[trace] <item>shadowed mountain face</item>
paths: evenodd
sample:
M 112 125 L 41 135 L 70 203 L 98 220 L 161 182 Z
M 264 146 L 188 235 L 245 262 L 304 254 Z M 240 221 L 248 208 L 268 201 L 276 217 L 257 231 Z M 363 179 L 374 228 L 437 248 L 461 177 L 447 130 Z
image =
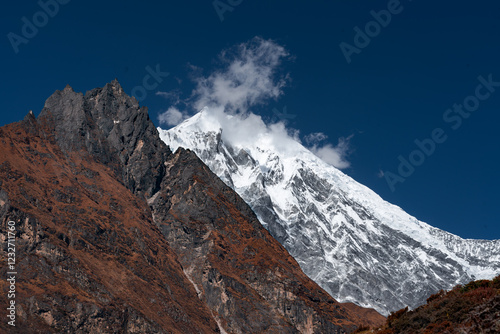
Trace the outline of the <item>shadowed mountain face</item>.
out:
M 16 296 L 17 316 L 15 329 L 2 320 L 0 329 L 21 333 L 256 333 L 339 333 L 352 331 L 361 324 L 380 324 L 385 319 L 373 310 L 342 306 L 305 275 L 291 256 L 261 225 L 252 211 L 238 195 L 215 176 L 191 151 L 178 150 L 174 155 L 161 140 L 144 107 L 140 108 L 136 100 L 127 96 L 117 81 L 83 94 L 75 92 L 69 87 L 55 93 L 48 99 L 38 119 L 29 113 L 23 121 L 0 128 L 0 237 L 5 251 L 8 221 L 16 222 Z M 0 280 L 2 291 L 7 290 L 7 281 Z M 2 298 L 0 307 L 5 310 L 6 300 Z M 2 266 L 1 275 L 5 278 L 7 270 Z M 6 261 L 6 252 L 2 252 L 2 261 Z

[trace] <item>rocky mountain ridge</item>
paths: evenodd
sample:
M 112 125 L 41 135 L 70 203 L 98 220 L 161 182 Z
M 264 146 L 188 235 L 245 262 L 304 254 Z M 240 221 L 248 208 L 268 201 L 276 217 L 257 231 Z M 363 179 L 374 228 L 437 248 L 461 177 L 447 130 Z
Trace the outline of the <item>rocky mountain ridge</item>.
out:
M 14 329 L 2 321 L 0 329 L 21 333 L 244 333 L 248 332 L 283 333 L 342 333 L 351 331 L 363 324 L 380 324 L 385 319 L 376 312 L 356 307 L 344 307 L 306 276 L 292 257 L 262 226 L 251 209 L 233 190 L 225 185 L 192 151 L 180 149 L 173 153 L 160 139 L 146 109 L 126 94 L 116 80 L 84 94 L 74 92 L 70 86 L 50 96 L 37 119 L 31 112 L 23 121 L 0 127 L 0 234 L 5 252 L 8 221 L 16 222 L 17 324 Z M 5 290 L 7 282 L 2 279 L 0 286 Z M 6 276 L 6 268 L 1 268 L 1 275 Z

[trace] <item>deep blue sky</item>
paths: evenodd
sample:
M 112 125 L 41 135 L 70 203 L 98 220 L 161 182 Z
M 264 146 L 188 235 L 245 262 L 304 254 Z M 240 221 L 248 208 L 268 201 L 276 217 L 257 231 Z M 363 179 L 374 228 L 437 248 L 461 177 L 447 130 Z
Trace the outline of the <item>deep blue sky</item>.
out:
M 19 120 L 31 109 L 38 115 L 47 97 L 68 83 L 77 91 L 86 91 L 117 78 L 128 93 L 143 82 L 147 66 L 158 66 L 171 74 L 140 103 L 150 108 L 151 118 L 157 123 L 157 115 L 170 107 L 164 98 L 154 95 L 156 90 L 167 91 L 176 89 L 188 94 L 194 87 L 190 79 L 190 64 L 210 71 L 218 54 L 224 49 L 259 36 L 285 46 L 294 59 L 285 63 L 285 71 L 290 73 L 292 79 L 282 98 L 257 111 L 265 117 L 271 117 L 273 108 L 284 109 L 296 116 L 289 124 L 303 133 L 324 132 L 335 145 L 337 138 L 351 136 L 351 168 L 344 171 L 419 219 L 466 238 L 500 239 L 500 183 L 498 173 L 498 129 L 500 121 L 500 86 L 455 130 L 442 119 L 445 111 L 474 93 L 480 75 L 500 82 L 500 2 L 492 0 L 475 2 L 402 0 L 390 23 L 371 39 L 370 44 L 352 57 L 349 65 L 339 46 L 342 41 L 353 45 L 356 25 L 362 29 L 373 19 L 369 11 L 387 9 L 389 1 L 319 1 L 312 3 L 301 1 L 232 1 L 234 10 L 225 12 L 221 21 L 211 1 L 83 1 L 73 0 L 59 7 L 59 11 L 15 52 L 7 35 L 11 32 L 22 36 L 23 16 L 31 22 L 42 7 L 35 1 L 11 1 L 3 5 L 1 13 L 1 79 L 2 115 L 0 125 Z M 397 173 L 400 155 L 407 158 L 415 148 L 414 140 L 428 138 L 435 128 L 442 128 L 448 137 L 407 179 L 392 191 L 384 178 L 377 177 L 381 170 Z

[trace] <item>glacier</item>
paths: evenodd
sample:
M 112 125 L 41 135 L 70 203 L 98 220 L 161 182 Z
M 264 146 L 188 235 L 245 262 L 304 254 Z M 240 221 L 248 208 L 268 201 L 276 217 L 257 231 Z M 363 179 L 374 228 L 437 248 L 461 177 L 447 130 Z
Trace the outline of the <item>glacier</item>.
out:
M 414 308 L 424 303 L 432 293 L 477 279 L 490 279 L 500 273 L 500 240 L 481 240 L 465 239 L 429 225 L 408 214 L 399 207 L 384 200 L 374 192 L 316 156 L 288 133 L 283 124 L 265 125 L 258 116 L 252 114 L 245 117 L 229 115 L 215 108 L 206 108 L 170 130 L 158 129 L 161 138 L 174 152 L 179 146 L 194 151 L 207 166 L 250 205 L 263 225 L 289 252 L 297 261 L 305 273 L 340 302 L 352 302 L 364 307 L 371 307 L 384 315 L 407 306 Z

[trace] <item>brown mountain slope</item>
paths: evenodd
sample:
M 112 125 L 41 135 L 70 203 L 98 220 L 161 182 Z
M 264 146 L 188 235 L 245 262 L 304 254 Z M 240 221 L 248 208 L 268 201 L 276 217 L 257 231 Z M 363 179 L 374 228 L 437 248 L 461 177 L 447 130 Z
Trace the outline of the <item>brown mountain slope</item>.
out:
M 117 81 L 81 95 L 68 87 L 50 96 L 37 120 L 29 114 L 24 121 L 0 128 L 0 208 L 1 236 L 5 242 L 7 221 L 15 221 L 17 230 L 17 284 L 18 332 L 143 333 L 169 332 L 178 333 L 297 333 L 331 333 L 351 331 L 361 324 L 379 325 L 385 318 L 358 307 L 343 307 L 303 274 L 295 260 L 267 232 L 239 196 L 226 186 L 190 151 L 180 150 L 173 155 L 161 140 L 145 109 L 124 93 Z
M 29 124 L 32 119 L 0 128 L 0 188 L 0 211 L 2 244 L 5 249 L 6 223 L 11 220 L 16 223 L 16 246 L 17 264 L 16 301 L 19 309 L 16 328 L 8 327 L 4 318 L 0 323 L 3 332 L 32 333 L 62 332 L 67 333 L 151 333 L 155 332 L 190 333 L 216 332 L 218 328 L 207 308 L 197 300 L 196 292 L 185 276 L 175 254 L 152 221 L 148 206 L 117 181 L 113 170 L 96 162 L 83 151 L 64 155 L 51 137 L 51 124 Z M 6 278 L 6 268 L 2 265 L 1 276 Z M 6 279 L 1 279 L 2 292 L 6 287 Z M 6 309 L 5 298 L 2 298 L 2 310 Z M 1 263 L 7 263 L 3 251 Z
M 360 333 L 396 334 L 464 334 L 489 333 L 493 334 L 500 333 L 500 276 L 490 281 L 486 280 L 473 281 L 464 286 L 460 285 L 448 292 L 442 291 L 429 297 L 426 304 L 410 312 L 407 308 L 393 313 L 389 316 L 385 325 L 375 330 L 360 331 Z
M 161 190 L 148 201 L 152 207 L 155 220 L 171 245 L 177 253 L 186 273 L 193 282 L 201 298 L 221 321 L 224 328 L 240 329 L 244 333 L 268 332 L 273 333 L 292 333 L 298 331 L 305 333 L 334 333 L 354 328 L 353 324 L 368 323 L 377 323 L 382 317 L 374 312 L 379 317 L 365 318 L 358 315 L 362 310 L 358 307 L 348 310 L 332 298 L 301 271 L 298 264 L 258 221 L 255 215 L 242 199 L 221 181 L 190 151 L 179 149 L 167 166 L 167 173 Z

